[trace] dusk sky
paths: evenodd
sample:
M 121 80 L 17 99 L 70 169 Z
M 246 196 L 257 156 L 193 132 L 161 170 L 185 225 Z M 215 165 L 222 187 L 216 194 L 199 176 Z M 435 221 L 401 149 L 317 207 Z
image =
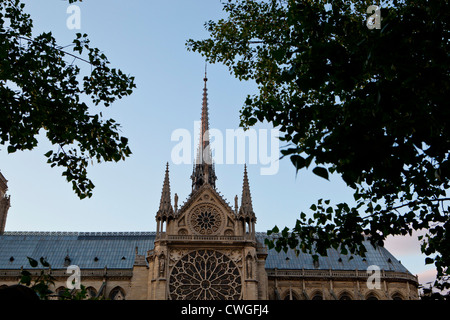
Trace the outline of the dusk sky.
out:
M 201 55 L 187 50 L 185 44 L 190 37 L 196 40 L 208 37 L 203 24 L 209 20 L 216 20 L 224 16 L 220 0 L 178 0 L 160 1 L 88 0 L 76 4 L 80 9 L 80 29 L 68 29 L 67 20 L 72 14 L 67 13 L 68 1 L 55 0 L 23 1 L 34 22 L 34 34 L 51 31 L 60 46 L 70 45 L 77 32 L 88 34 L 92 46 L 101 49 L 114 67 L 134 76 L 137 87 L 132 95 L 116 102 L 108 108 L 92 106 L 92 112 L 102 111 L 104 117 L 111 117 L 121 124 L 122 134 L 129 139 L 132 156 L 118 163 L 102 163 L 91 166 L 88 173 L 96 187 L 92 199 L 79 200 L 71 186 L 61 175 L 62 170 L 48 166 L 44 153 L 57 148 L 48 144 L 43 134 L 38 149 L 8 155 L 5 147 L 0 148 L 0 170 L 7 179 L 11 204 L 5 231 L 152 231 L 156 229 L 155 214 L 158 209 L 166 162 L 169 163 L 172 198 L 177 192 L 180 204 L 190 195 L 192 164 L 198 139 L 194 131 L 195 122 L 200 120 L 205 62 Z M 338 176 L 332 175 L 328 181 L 312 174 L 311 170 L 301 170 L 296 176 L 295 169 L 287 157 L 276 163 L 277 170 L 269 175 L 262 175 L 262 168 L 268 168 L 263 156 L 280 157 L 269 153 L 272 143 L 268 143 L 268 154 L 260 150 L 264 132 L 270 136 L 271 125 L 259 123 L 256 127 L 257 148 L 256 163 L 249 163 L 251 146 L 246 145 L 245 162 L 247 163 L 254 210 L 257 216 L 256 231 L 266 231 L 275 225 L 293 227 L 300 212 L 310 213 L 309 207 L 320 198 L 329 199 L 334 203 L 353 201 L 353 193 Z M 208 65 L 208 94 L 210 127 L 223 134 L 223 154 L 227 143 L 226 131 L 239 129 L 239 112 L 247 95 L 257 92 L 255 83 L 236 80 L 223 65 Z M 415 236 L 388 240 L 386 247 L 414 274 L 419 274 L 421 282 L 430 281 L 432 265 L 424 266 L 424 256 L 420 254 L 420 246 Z M 217 188 L 233 207 L 235 195 L 241 196 L 244 165 L 238 158 L 236 150 L 234 159 L 216 165 Z M 177 164 L 171 153 L 180 141 L 172 141 L 172 136 L 178 132 L 190 133 L 191 161 L 186 164 Z M 89 72 L 89 66 L 76 62 L 84 71 Z

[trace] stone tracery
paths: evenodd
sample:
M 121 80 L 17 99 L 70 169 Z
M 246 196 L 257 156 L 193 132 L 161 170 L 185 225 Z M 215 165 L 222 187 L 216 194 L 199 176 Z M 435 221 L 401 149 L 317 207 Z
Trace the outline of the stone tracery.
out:
M 190 221 L 191 227 L 195 233 L 202 235 L 211 235 L 216 233 L 220 228 L 222 224 L 222 218 L 220 214 L 216 208 L 209 206 L 204 205 L 194 209 L 190 216 Z
M 214 250 L 197 250 L 189 253 L 182 257 L 173 268 L 171 273 L 169 285 L 170 294 L 170 298 L 176 300 L 236 300 L 241 298 L 242 283 L 241 282 L 241 276 L 238 268 L 232 260 L 222 253 Z

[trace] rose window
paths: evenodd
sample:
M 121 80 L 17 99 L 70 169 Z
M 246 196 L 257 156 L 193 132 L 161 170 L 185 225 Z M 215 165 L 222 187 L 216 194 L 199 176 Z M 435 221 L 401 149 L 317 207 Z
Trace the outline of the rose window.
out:
M 190 253 L 182 257 L 173 268 L 170 276 L 169 283 L 170 297 L 174 300 L 235 300 L 240 299 L 242 286 L 240 273 L 238 268 L 234 262 L 225 255 L 219 252 L 211 250 L 198 250 Z
M 209 235 L 213 234 L 217 232 L 221 225 L 221 217 L 217 210 L 213 208 L 207 207 L 202 207 L 195 210 L 191 216 L 191 225 L 195 232 L 202 235 Z

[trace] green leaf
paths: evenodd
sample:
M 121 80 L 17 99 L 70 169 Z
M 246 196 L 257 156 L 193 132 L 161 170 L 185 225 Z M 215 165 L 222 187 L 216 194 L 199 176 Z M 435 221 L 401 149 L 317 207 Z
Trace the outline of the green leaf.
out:
M 41 257 L 40 260 L 42 266 L 47 268 L 50 267 L 50 264 L 46 261 L 44 257 Z
M 29 262 L 30 266 L 34 268 L 38 266 L 38 261 L 37 261 L 34 259 L 30 257 L 27 257 L 27 258 Z
M 248 126 L 252 126 L 258 122 L 257 118 L 250 118 L 248 121 Z
M 31 273 L 30 272 L 26 270 L 22 270 L 21 273 L 23 276 L 31 276 Z
M 31 275 L 22 275 L 21 280 L 20 278 L 20 283 L 27 285 L 25 286 L 30 286 L 31 282 L 32 278 L 31 280 Z
M 291 162 L 293 163 L 296 168 L 296 172 L 297 171 L 301 169 L 306 166 L 306 161 L 302 156 L 298 155 L 292 155 L 290 158 Z
M 280 153 L 284 156 L 292 154 L 297 154 L 301 152 L 301 148 L 290 148 L 281 150 L 280 149 Z
M 316 167 L 312 170 L 313 172 L 313 173 L 320 177 L 321 177 L 328 180 L 328 170 L 326 168 L 320 167 Z
M 265 241 L 264 241 L 267 246 L 269 250 L 274 248 L 274 246 L 275 246 L 273 241 L 266 238 Z

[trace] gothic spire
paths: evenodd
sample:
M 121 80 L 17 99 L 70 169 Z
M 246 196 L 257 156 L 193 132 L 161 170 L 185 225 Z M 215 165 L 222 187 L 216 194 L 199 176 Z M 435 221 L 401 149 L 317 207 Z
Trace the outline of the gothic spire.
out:
M 205 67 L 205 75 L 204 79 L 203 97 L 202 101 L 201 124 L 200 137 L 199 146 L 199 150 L 204 150 L 208 147 L 209 143 L 209 112 L 208 108 L 207 87 L 207 77 L 206 64 Z M 210 155 L 210 151 L 203 155 L 205 158 L 204 160 L 209 163 L 211 163 L 211 159 L 207 159 L 206 157 Z
M 239 211 L 239 216 L 246 217 L 254 218 L 255 216 L 252 205 L 252 201 L 251 196 L 249 182 L 248 178 L 246 165 L 245 164 L 244 169 L 243 188 L 242 190 L 241 205 Z
M 205 72 L 203 93 L 201 117 L 201 122 L 199 142 L 196 160 L 191 178 L 192 180 L 192 191 L 196 190 L 206 183 L 215 188 L 215 182 L 217 179 L 212 159 L 212 154 L 209 143 L 209 115 L 207 93 L 207 77 L 206 64 L 205 66 Z
M 170 182 L 169 177 L 169 165 L 167 161 L 165 175 L 163 185 L 159 209 L 157 213 L 157 217 L 166 217 L 170 216 L 174 214 L 173 208 L 171 204 Z

